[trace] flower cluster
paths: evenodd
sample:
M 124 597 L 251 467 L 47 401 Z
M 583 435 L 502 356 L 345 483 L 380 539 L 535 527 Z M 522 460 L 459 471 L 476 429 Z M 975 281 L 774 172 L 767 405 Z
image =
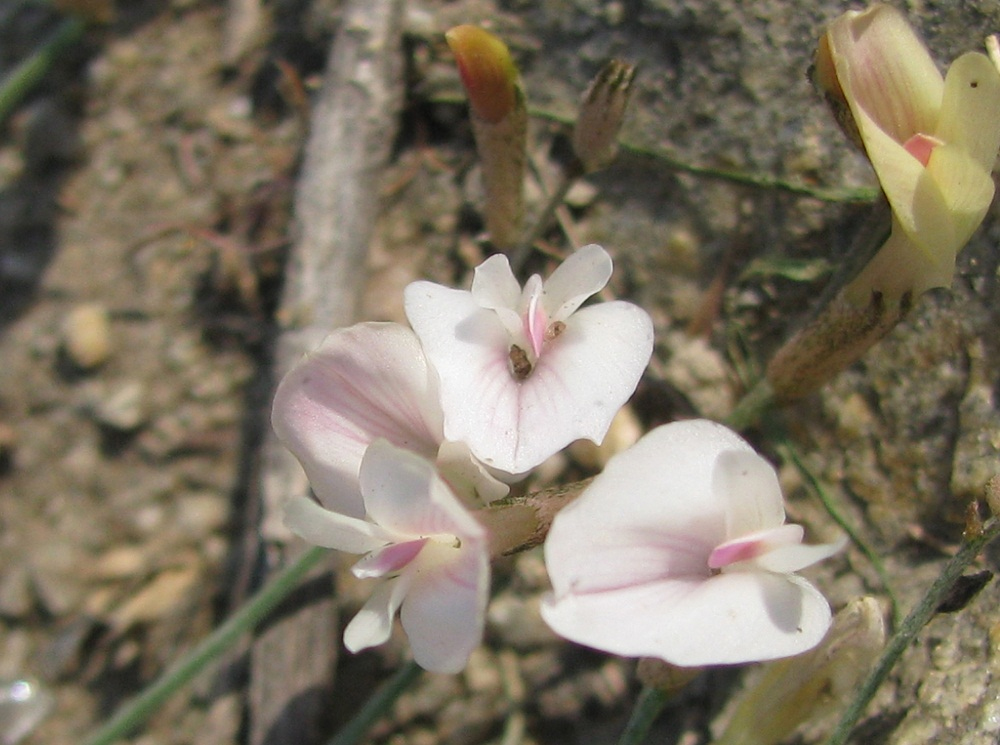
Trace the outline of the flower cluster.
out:
M 602 248 L 591 244 L 572 254 L 546 281 L 533 275 L 522 290 L 504 256 L 493 256 L 476 269 L 471 292 L 418 281 L 407 288 L 405 308 L 413 329 L 393 323 L 364 323 L 335 332 L 290 371 L 277 388 L 272 415 L 274 430 L 303 466 L 317 499 L 294 497 L 287 506 L 285 524 L 309 542 L 364 556 L 352 569 L 356 577 L 382 580 L 367 604 L 346 629 L 345 644 L 354 651 L 385 642 L 397 609 L 418 663 L 431 671 L 459 671 L 481 638 L 489 587 L 488 536 L 470 512 L 508 493 L 508 485 L 577 438 L 601 441 L 616 413 L 633 392 L 652 352 L 652 325 L 647 313 L 627 302 L 611 302 L 580 308 L 586 299 L 604 287 L 612 273 L 612 260 Z
M 287 505 L 286 524 L 314 544 L 362 555 L 352 572 L 378 582 L 369 600 L 345 630 L 345 646 L 355 651 L 385 642 L 398 612 L 419 665 L 440 672 L 460 671 L 481 639 L 489 593 L 491 551 L 503 551 L 497 519 L 504 509 L 488 506 L 548 458 L 579 438 L 601 443 L 614 417 L 634 391 L 653 351 L 652 323 L 645 311 L 625 301 L 584 304 L 610 281 L 613 261 L 603 248 L 591 244 L 573 252 L 546 280 L 536 274 L 520 285 L 506 256 L 494 255 L 477 267 L 469 291 L 418 280 L 405 289 L 404 306 L 410 325 L 367 323 L 336 331 L 281 381 L 272 410 L 275 431 L 302 463 L 316 498 L 294 497 Z M 696 419 L 658 427 L 620 454 L 550 522 L 544 550 L 552 591 L 542 606 L 542 617 L 565 638 L 615 654 L 652 657 L 683 667 L 779 659 L 810 650 L 820 642 L 832 623 L 828 602 L 798 571 L 838 552 L 846 541 L 804 546 L 802 526 L 787 524 L 776 471 L 735 433 L 719 424 Z M 777 395 L 789 397 L 807 391 L 857 356 L 904 314 L 916 293 L 950 282 L 957 253 L 983 219 L 995 192 L 990 172 L 1000 144 L 1000 72 L 988 56 L 972 52 L 957 59 L 943 78 L 900 12 L 880 5 L 834 20 L 820 42 L 815 73 L 843 127 L 870 159 L 892 211 L 891 230 L 872 259 L 809 326 L 772 360 L 767 377 Z M 493 126 L 508 120 L 523 104 L 508 51 L 478 30 L 462 26 L 449 36 L 479 120 Z M 611 157 L 633 70 L 623 67 L 600 84 L 576 155 L 596 167 Z M 532 535 L 544 535 L 547 525 L 535 524 Z
M 459 671 L 481 639 L 488 596 L 491 537 L 474 512 L 507 493 L 508 486 L 576 439 L 599 441 L 636 386 L 652 352 L 652 322 L 643 310 L 622 300 L 583 306 L 612 276 L 612 259 L 596 244 L 573 252 L 546 280 L 535 274 L 521 287 L 504 256 L 495 255 L 476 268 L 470 292 L 419 280 L 405 290 L 405 308 L 413 330 L 397 324 L 365 323 L 337 331 L 287 375 L 277 390 L 272 417 L 277 434 L 303 464 L 316 496 L 290 499 L 284 519 L 293 531 L 314 544 L 363 555 L 353 568 L 355 576 L 380 581 L 367 603 L 345 630 L 345 646 L 355 651 L 385 642 L 397 611 L 418 663 L 429 670 Z M 545 548 L 554 594 L 543 610 L 545 621 L 566 638 L 619 654 L 652 655 L 680 665 L 719 664 L 787 656 L 815 646 L 830 624 L 830 610 L 819 592 L 793 572 L 834 552 L 839 546 L 801 546 L 802 528 L 784 524 L 783 502 L 773 469 L 736 435 L 718 424 L 697 420 L 659 427 L 609 463 L 606 470 L 554 521 Z

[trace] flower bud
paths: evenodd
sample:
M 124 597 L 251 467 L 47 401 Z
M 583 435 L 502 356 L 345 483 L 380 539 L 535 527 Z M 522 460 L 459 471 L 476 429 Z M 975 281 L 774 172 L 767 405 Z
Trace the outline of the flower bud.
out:
M 591 83 L 582 100 L 572 139 L 574 152 L 586 172 L 596 171 L 607 166 L 614 158 L 618 151 L 617 137 L 623 121 L 636 71 L 635 66 L 613 58 L 601 70 Z
M 496 36 L 478 27 L 470 25 L 460 25 L 450 30 L 444 35 L 455 57 L 461 78 L 475 115 L 492 124 L 497 123 L 515 109 L 519 95 L 518 72 L 506 44 Z

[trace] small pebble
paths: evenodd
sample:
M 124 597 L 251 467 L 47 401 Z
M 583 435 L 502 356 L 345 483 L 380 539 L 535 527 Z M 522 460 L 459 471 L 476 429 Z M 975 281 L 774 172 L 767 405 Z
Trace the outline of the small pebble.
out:
M 147 417 L 146 404 L 146 387 L 138 381 L 128 381 L 118 386 L 108 395 L 97 403 L 95 410 L 95 414 L 98 421 L 109 428 L 123 432 L 130 432 L 136 430 L 145 422 Z
M 77 305 L 66 316 L 63 323 L 63 346 L 69 359 L 81 370 L 91 370 L 103 364 L 110 356 L 113 349 L 108 311 L 101 305 L 96 303 Z

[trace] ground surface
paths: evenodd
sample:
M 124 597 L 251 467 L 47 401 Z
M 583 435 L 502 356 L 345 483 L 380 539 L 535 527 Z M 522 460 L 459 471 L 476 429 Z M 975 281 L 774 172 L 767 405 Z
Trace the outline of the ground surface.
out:
M 56 707 L 27 742 L 68 745 L 202 636 L 253 586 L 254 572 L 237 551 L 255 509 L 244 479 L 268 404 L 269 340 L 308 110 L 338 18 L 338 3 L 279 0 L 269 5 L 272 30 L 230 65 L 222 57 L 227 8 L 218 3 L 176 0 L 127 4 L 111 26 L 90 32 L 4 126 L 0 148 L 0 678 L 36 678 L 55 694 Z M 401 320 L 400 288 L 421 275 L 460 284 L 480 258 L 472 150 L 458 93 L 439 34 L 453 24 L 486 20 L 512 44 L 533 106 L 565 118 L 603 58 L 621 56 L 641 64 L 625 139 L 648 150 L 660 148 L 687 162 L 831 188 L 871 185 L 871 174 L 835 128 L 804 76 L 818 30 L 844 6 L 793 0 L 589 3 L 464 1 L 408 6 L 409 103 L 381 194 L 383 210 L 371 251 L 362 318 Z M 613 291 L 648 308 L 657 327 L 657 352 L 633 407 L 646 427 L 683 415 L 725 416 L 739 390 L 737 369 L 762 361 L 803 314 L 826 276 L 820 259 L 834 263 L 866 208 L 675 172 L 660 158 L 630 151 L 572 195 L 569 228 L 574 243 L 601 242 L 617 260 Z M 916 600 L 960 539 L 968 504 L 1000 468 L 1000 336 L 1000 223 L 995 206 L 961 260 L 953 291 L 932 293 L 873 354 L 783 418 L 809 465 L 886 562 L 904 609 Z M 637 689 L 631 664 L 561 644 L 541 624 L 534 609 L 546 585 L 540 557 L 532 553 L 500 569 L 509 580 L 492 606 L 488 640 L 463 677 L 426 676 L 376 734 L 395 743 L 612 743 Z M 862 730 L 868 743 L 993 743 L 1000 731 L 1000 590 L 992 583 L 963 612 L 936 617 L 879 695 Z M 174 699 L 134 741 L 148 745 L 243 742 L 245 667 L 235 658 Z M 916 18 L 938 60 L 946 62 L 1000 27 L 995 3 L 924 3 Z M 718 670 L 699 678 L 669 711 L 664 741 L 702 742 L 737 674 Z M 342 659 L 331 709 L 343 718 L 406 650 L 395 642 L 386 651 Z M 862 593 L 887 597 L 869 562 L 853 549 L 814 575 L 836 608 Z M 0 63 L 6 69 L 29 53 L 55 25 L 50 11 L 32 5 L 3 20 Z M 790 514 L 823 538 L 833 525 L 790 468 L 785 469 Z M 544 173 L 560 153 L 562 126 L 541 116 L 533 121 L 535 157 Z M 580 454 L 546 469 L 549 480 L 585 474 Z M 363 590 L 342 582 L 343 614 L 350 615 Z M 776 258 L 801 260 L 808 282 L 775 266 Z M 756 432 L 758 445 L 775 458 L 773 433 Z M 553 231 L 552 248 L 565 251 L 566 241 Z M 997 556 L 989 551 L 980 568 L 995 568 Z

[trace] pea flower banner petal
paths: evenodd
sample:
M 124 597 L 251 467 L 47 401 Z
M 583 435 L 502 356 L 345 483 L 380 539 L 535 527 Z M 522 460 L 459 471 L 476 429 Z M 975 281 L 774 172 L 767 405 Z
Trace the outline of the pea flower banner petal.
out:
M 433 372 L 428 368 L 421 346 L 410 329 L 395 323 L 364 323 L 332 332 L 317 350 L 305 356 L 278 385 L 272 411 L 272 424 L 279 438 L 300 461 L 319 500 L 330 510 L 358 518 L 365 515 L 357 482 L 361 461 L 367 446 L 378 437 L 433 460 L 443 439 L 440 407 Z
M 367 448 L 360 466 L 360 488 L 366 520 L 334 512 L 303 496 L 292 498 L 286 506 L 285 523 L 292 531 L 314 544 L 364 555 L 352 570 L 357 577 L 380 580 L 367 603 L 345 629 L 344 644 L 353 652 L 386 642 L 391 632 L 392 622 L 397 610 L 417 663 L 428 670 L 451 673 L 460 671 L 482 638 L 490 577 L 487 533 L 467 511 L 429 461 L 379 438 Z
M 844 542 L 820 546 L 801 546 L 802 527 L 784 524 L 783 500 L 774 470 L 737 435 L 721 425 L 702 420 L 672 423 L 653 430 L 627 451 L 615 456 L 582 494 L 556 516 L 545 545 L 545 559 L 554 590 L 541 607 L 544 620 L 559 634 L 569 639 L 616 655 L 657 657 L 679 666 L 730 664 L 778 658 L 800 653 L 820 642 L 830 623 L 830 607 L 816 588 L 793 572 L 837 552 Z
M 474 456 L 492 468 L 514 475 L 523 474 L 576 439 L 602 440 L 616 412 L 630 397 L 652 353 L 652 323 L 647 314 L 635 305 L 621 301 L 602 303 L 580 309 L 582 302 L 605 286 L 612 272 L 612 261 L 602 247 L 590 245 L 576 251 L 545 281 L 534 274 L 521 289 L 505 256 L 495 255 L 476 268 L 471 292 L 452 289 L 426 281 L 414 282 L 405 289 L 406 314 L 439 378 L 446 439 L 467 442 Z

